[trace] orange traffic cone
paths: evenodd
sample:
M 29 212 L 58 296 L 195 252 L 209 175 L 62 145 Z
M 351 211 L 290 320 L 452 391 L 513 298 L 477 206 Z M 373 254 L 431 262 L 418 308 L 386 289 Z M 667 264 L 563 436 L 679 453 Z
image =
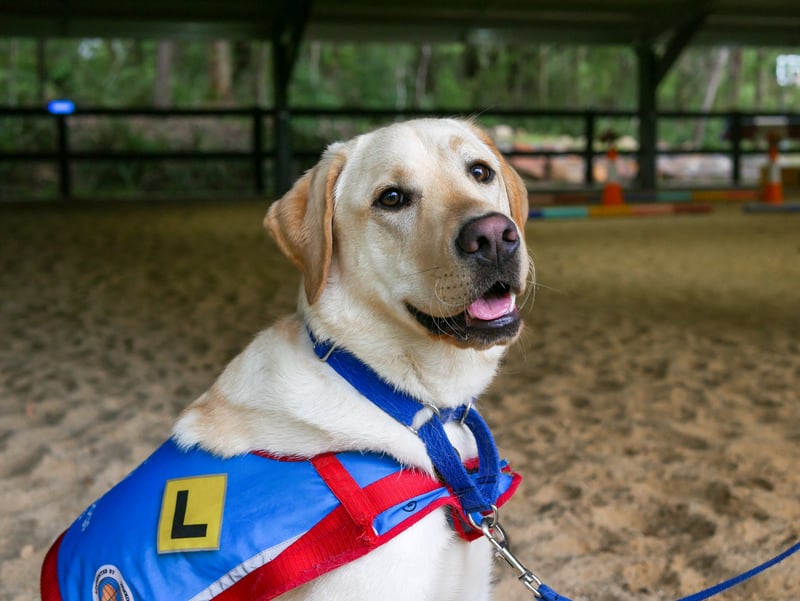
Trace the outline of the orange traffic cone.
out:
M 781 171 L 778 156 L 778 147 L 776 141 L 771 141 L 769 151 L 769 160 L 767 164 L 766 182 L 764 184 L 762 194 L 762 199 L 765 203 L 772 204 L 781 204 L 783 201 L 783 195 Z
M 607 157 L 608 161 L 607 176 L 602 195 L 602 205 L 619 205 L 624 204 L 622 189 L 619 180 L 617 165 L 617 152 L 615 147 L 611 146 L 608 151 Z

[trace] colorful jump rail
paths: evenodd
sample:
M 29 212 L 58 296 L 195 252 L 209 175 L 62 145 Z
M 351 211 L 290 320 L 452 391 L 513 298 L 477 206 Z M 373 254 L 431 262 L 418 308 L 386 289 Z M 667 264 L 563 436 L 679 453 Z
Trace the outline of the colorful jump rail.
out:
M 783 202 L 777 203 L 763 202 L 761 190 L 756 189 L 723 189 L 719 190 L 704 190 L 625 191 L 625 204 L 617 205 L 600 205 L 600 193 L 596 191 L 572 192 L 534 193 L 530 195 L 531 209 L 529 215 L 529 219 L 561 219 L 640 216 L 645 217 L 682 214 L 699 214 L 712 212 L 713 207 L 707 203 L 728 201 L 742 203 L 742 210 L 747 213 L 777 214 L 782 213 L 800 213 L 800 202 Z
M 761 203 L 758 202 L 754 203 L 748 203 L 743 206 L 743 210 L 748 213 L 800 213 L 800 202 L 786 202 L 779 204 Z
M 726 201 L 739 202 L 760 201 L 760 191 L 756 189 L 720 189 L 716 190 L 674 190 L 640 191 L 626 190 L 624 194 L 626 202 L 637 202 L 696 203 Z M 570 192 L 535 193 L 530 194 L 530 203 L 537 206 L 562 205 L 587 205 L 600 204 L 601 194 L 596 191 L 576 191 Z
M 713 206 L 706 204 L 680 204 L 651 203 L 647 204 L 599 205 L 591 205 L 540 207 L 535 207 L 530 210 L 529 219 L 564 219 L 610 217 L 647 217 L 686 214 L 700 214 L 712 212 Z

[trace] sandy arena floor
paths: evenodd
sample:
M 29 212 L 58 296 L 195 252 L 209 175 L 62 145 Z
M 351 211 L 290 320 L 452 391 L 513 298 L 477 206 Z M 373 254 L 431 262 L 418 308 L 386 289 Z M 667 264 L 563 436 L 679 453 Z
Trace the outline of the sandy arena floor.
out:
M 714 215 L 530 223 L 527 230 L 539 277 L 535 301 L 525 306 L 527 330 L 480 406 L 493 427 L 500 449 L 524 476 L 523 488 L 502 514 L 519 556 L 554 588 L 577 601 L 670 601 L 756 565 L 800 538 L 800 215 L 742 215 L 736 207 L 718 207 Z M 39 565 L 52 540 L 89 504 L 140 462 L 165 438 L 178 411 L 201 393 L 255 332 L 293 307 L 298 276 L 260 229 L 265 204 L 175 206 L 0 209 L 0 601 L 38 600 Z M 723 601 L 796 601 L 800 596 L 800 556 L 719 598 Z M 498 600 L 529 599 L 505 565 L 498 565 Z

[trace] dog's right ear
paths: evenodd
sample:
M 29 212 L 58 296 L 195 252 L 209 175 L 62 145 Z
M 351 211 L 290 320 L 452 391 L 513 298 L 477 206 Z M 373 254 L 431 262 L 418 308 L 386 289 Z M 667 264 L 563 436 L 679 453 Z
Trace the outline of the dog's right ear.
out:
M 271 205 L 264 220 L 264 225 L 271 234 L 284 254 L 303 271 L 305 293 L 309 304 L 314 304 L 322 293 L 327 279 L 333 252 L 333 221 L 334 187 L 346 161 L 343 144 L 332 144 L 324 153 L 319 163 L 296 182 L 289 192 Z

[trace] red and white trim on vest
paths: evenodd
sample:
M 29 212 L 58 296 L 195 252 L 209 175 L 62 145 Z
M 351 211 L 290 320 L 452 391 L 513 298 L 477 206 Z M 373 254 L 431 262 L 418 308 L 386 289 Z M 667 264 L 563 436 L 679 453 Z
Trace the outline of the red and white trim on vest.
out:
M 386 543 L 437 509 L 446 506 L 450 506 L 454 530 L 467 542 L 481 537 L 481 532 L 470 527 L 462 511 L 457 497 L 451 492 L 435 500 L 382 535 L 378 535 L 373 526 L 376 516 L 401 503 L 442 488 L 441 482 L 425 473 L 405 468 L 362 488 L 333 453 L 313 457 L 310 462 L 341 504 L 267 564 L 254 570 L 212 598 L 216 601 L 265 601 L 304 584 L 340 566 L 353 561 Z M 63 533 L 49 551 L 44 561 L 41 579 L 41 601 L 63 601 L 59 588 L 58 573 L 58 555 Z M 504 504 L 516 491 L 521 478 L 506 467 L 503 472 L 511 477 L 511 484 L 497 500 L 497 506 Z M 466 464 L 468 469 L 475 465 Z

